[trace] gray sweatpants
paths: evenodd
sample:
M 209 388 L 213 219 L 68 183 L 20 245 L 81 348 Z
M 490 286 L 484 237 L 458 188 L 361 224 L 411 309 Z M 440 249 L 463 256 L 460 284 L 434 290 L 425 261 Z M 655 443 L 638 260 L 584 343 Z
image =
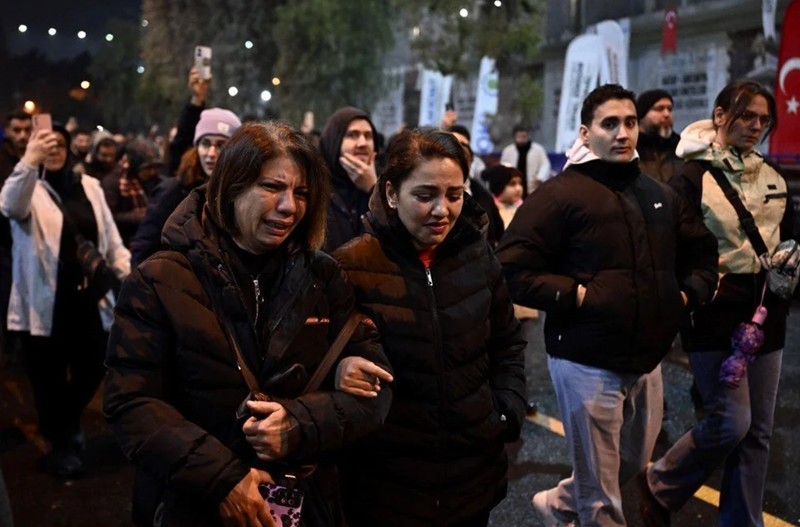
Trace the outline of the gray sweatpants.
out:
M 620 486 L 645 468 L 651 456 L 661 426 L 663 411 L 663 389 L 660 365 L 648 374 L 625 374 L 588 366 L 553 357 L 548 357 L 548 366 L 557 397 L 573 468 L 572 475 L 547 492 L 547 503 L 556 517 L 568 522 L 578 518 L 582 527 L 620 527 L 626 525 L 622 507 Z

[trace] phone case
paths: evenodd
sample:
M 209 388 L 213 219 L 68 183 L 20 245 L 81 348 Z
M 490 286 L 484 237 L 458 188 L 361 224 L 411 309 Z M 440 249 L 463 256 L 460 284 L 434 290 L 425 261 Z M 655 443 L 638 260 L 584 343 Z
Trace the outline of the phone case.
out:
M 206 80 L 211 79 L 211 63 L 212 51 L 210 47 L 204 46 L 196 46 L 195 51 L 195 68 L 201 79 Z
M 299 527 L 303 500 L 303 494 L 301 490 L 294 488 L 290 488 L 275 484 L 268 484 L 264 485 L 260 485 L 259 488 L 272 515 L 277 527 Z

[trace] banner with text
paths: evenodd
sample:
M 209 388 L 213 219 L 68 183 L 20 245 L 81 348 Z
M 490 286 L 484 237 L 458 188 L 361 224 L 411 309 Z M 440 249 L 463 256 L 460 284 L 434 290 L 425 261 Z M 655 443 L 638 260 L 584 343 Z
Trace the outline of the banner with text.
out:
M 422 73 L 420 111 L 419 115 L 418 126 L 439 126 L 445 111 L 445 105 L 450 99 L 453 78 L 452 75 L 442 75 L 439 71 L 424 69 Z
M 494 145 L 489 133 L 489 118 L 497 113 L 498 107 L 498 73 L 495 67 L 495 60 L 488 57 L 483 57 L 480 64 L 479 77 L 476 94 L 475 106 L 471 131 L 471 147 L 476 154 L 488 154 L 494 150 Z
M 387 138 L 399 131 L 404 121 L 404 105 L 403 101 L 404 91 L 404 75 L 402 69 L 395 71 L 391 71 L 386 77 L 386 93 L 377 103 L 371 115 L 373 123 L 378 131 L 384 134 Z
M 601 64 L 605 59 L 605 48 L 602 38 L 597 35 L 581 35 L 572 40 L 567 49 L 562 85 L 556 138 L 555 151 L 562 153 L 567 151 L 571 147 L 578 135 L 580 124 L 580 112 L 583 100 L 590 91 L 598 86 Z

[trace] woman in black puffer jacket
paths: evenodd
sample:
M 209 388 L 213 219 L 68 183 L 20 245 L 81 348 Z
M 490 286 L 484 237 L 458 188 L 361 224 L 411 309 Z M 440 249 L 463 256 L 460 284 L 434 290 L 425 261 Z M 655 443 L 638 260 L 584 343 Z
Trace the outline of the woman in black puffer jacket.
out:
M 355 289 L 357 305 L 377 324 L 385 350 L 394 369 L 393 404 L 384 427 L 352 448 L 346 462 L 341 465 L 347 520 L 351 526 L 486 526 L 490 510 L 505 497 L 507 461 L 503 443 L 518 438 L 525 410 L 524 344 L 500 267 L 482 233 L 486 225 L 486 215 L 464 191 L 468 168 L 464 151 L 452 134 L 438 131 L 413 131 L 400 134 L 389 147 L 386 167 L 371 198 L 366 233 L 335 252 Z M 346 359 L 338 370 L 341 387 L 359 394 L 375 392 L 375 369 Z

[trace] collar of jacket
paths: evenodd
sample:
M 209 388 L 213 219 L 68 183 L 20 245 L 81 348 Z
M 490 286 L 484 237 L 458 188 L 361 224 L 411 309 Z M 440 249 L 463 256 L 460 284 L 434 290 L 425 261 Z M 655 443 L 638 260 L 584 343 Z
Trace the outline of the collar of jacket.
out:
M 617 191 L 625 190 L 640 174 L 638 160 L 634 160 L 627 163 L 614 163 L 598 159 L 570 166 L 570 168 L 597 181 L 610 189 Z

